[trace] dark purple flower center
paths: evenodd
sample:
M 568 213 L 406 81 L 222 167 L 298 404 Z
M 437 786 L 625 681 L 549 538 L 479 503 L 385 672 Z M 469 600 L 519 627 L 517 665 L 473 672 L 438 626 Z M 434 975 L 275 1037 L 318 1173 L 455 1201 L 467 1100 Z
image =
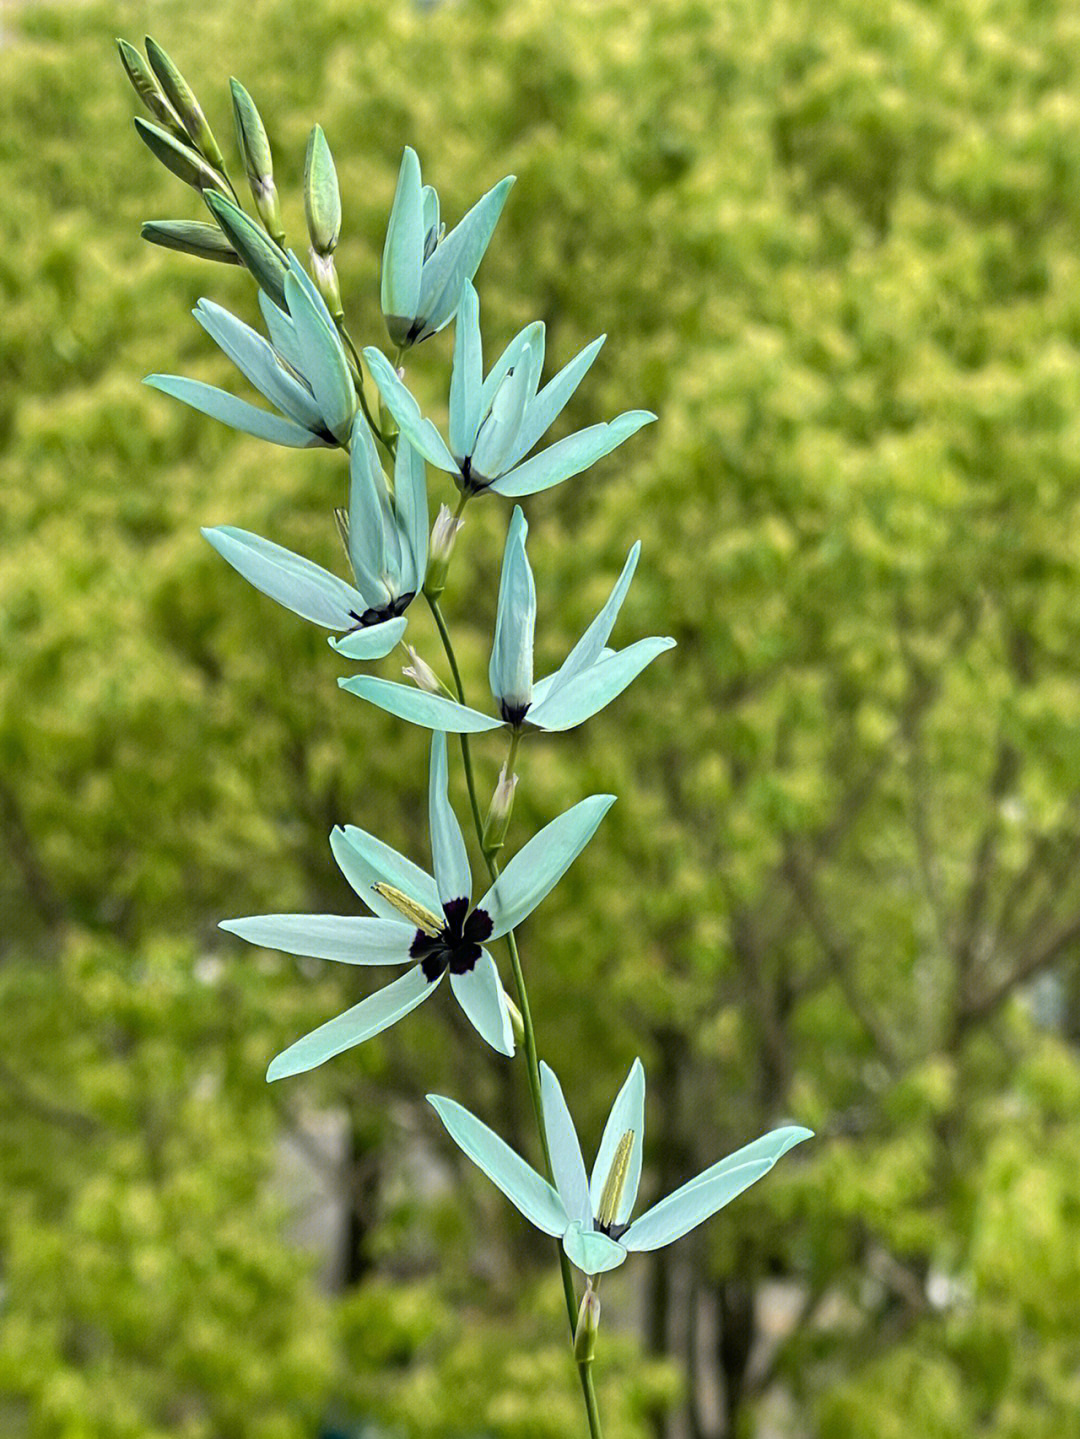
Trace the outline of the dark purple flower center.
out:
M 492 934 L 493 922 L 486 910 L 476 908 L 470 912 L 468 898 L 450 900 L 443 907 L 446 924 L 434 937 L 418 929 L 409 951 L 411 957 L 420 960 L 424 976 L 433 983 L 449 969 L 452 974 L 465 974 L 471 972 L 481 955 L 481 945 Z
M 349 633 L 358 628 L 365 628 L 400 616 L 415 597 L 415 592 L 409 592 L 399 596 L 380 607 L 372 607 L 360 614 L 353 610 L 348 611 L 349 616 L 357 622 Z

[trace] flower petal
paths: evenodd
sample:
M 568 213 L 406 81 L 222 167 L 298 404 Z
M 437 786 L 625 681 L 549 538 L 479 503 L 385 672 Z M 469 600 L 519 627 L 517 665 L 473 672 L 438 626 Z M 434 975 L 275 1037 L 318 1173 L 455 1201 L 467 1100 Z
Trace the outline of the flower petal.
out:
M 403 918 L 397 909 L 373 890 L 374 883 L 386 883 L 403 892 L 415 902 L 437 914 L 441 912 L 438 891 L 434 880 L 421 869 L 389 846 L 356 826 L 335 827 L 330 836 L 330 845 L 336 861 L 347 881 L 368 908 L 381 917 L 401 923 Z
M 301 375 L 303 371 L 303 357 L 293 322 L 286 312 L 280 309 L 261 289 L 258 293 L 258 301 L 273 347 L 294 371 Z
M 153 374 L 145 378 L 144 383 L 206 415 L 234 429 L 272 443 L 292 448 L 304 448 L 326 446 L 328 442 L 288 419 L 261 409 L 226 392 L 197 380 L 171 375 Z
M 477 475 L 492 479 L 503 473 L 517 438 L 528 401 L 532 396 L 535 364 L 530 346 L 526 344 L 513 371 L 505 376 L 493 397 L 490 410 L 484 415 L 472 454 L 472 467 Z
M 656 418 L 650 411 L 631 411 L 608 423 L 595 425 L 564 438 L 504 474 L 491 486 L 495 491 L 508 497 L 519 497 L 545 490 L 586 469 Z
M 385 1030 L 425 1000 L 438 987 L 439 979 L 429 982 L 418 964 L 387 986 L 297 1041 L 274 1059 L 267 1070 L 267 1080 L 271 1081 L 313 1069 L 334 1056 Z
M 506 709 L 526 708 L 531 703 L 536 602 L 535 585 L 525 546 L 528 528 L 521 507 L 515 506 L 507 536 L 500 578 L 495 634 L 489 666 L 489 681 L 494 698 Z
M 555 1184 L 568 1214 L 587 1228 L 592 1228 L 593 1210 L 590 1200 L 589 1186 L 579 1140 L 558 1079 L 547 1064 L 541 1061 L 539 1066 L 544 1123 Z
M 403 636 L 408 622 L 406 616 L 401 616 L 356 629 L 339 639 L 331 637 L 329 641 L 332 648 L 345 658 L 361 661 L 380 659 L 391 653 Z
M 402 592 L 418 592 L 422 589 L 426 574 L 428 551 L 429 521 L 426 468 L 423 456 L 413 447 L 405 436 L 399 436 L 396 452 L 394 474 L 394 501 L 397 519 L 403 539 L 403 548 L 408 552 L 403 557 Z
M 619 578 L 606 602 L 573 648 L 560 668 L 546 681 L 545 698 L 573 678 L 598 662 L 602 656 L 626 595 L 640 556 L 641 545 L 639 540 L 632 546 Z M 538 694 L 535 702 L 541 702 Z
M 640 1181 L 644 1135 L 645 1074 L 640 1059 L 635 1059 L 609 1113 L 590 1180 L 590 1207 L 593 1214 L 597 1214 L 610 1168 L 623 1135 L 631 1131 L 634 1135 L 625 1184 L 614 1218 L 616 1223 L 625 1224 L 634 1206 Z
M 362 412 L 357 411 L 352 427 L 349 458 L 348 552 L 357 582 L 369 596 L 372 607 L 380 607 L 389 601 L 390 593 L 386 583 L 387 569 L 387 530 L 390 519 L 387 483 L 371 432 Z
M 368 606 L 363 596 L 344 581 L 310 561 L 250 532 L 229 525 L 202 529 L 203 536 L 224 559 L 257 589 L 296 614 L 327 629 L 349 630 Z
M 477 907 L 486 910 L 493 920 L 492 938 L 498 938 L 522 922 L 541 902 L 561 878 L 592 837 L 601 820 L 616 798 L 612 795 L 596 795 L 583 800 L 558 817 L 532 838 L 509 862 Z
M 341 688 L 373 703 L 388 712 L 417 725 L 450 733 L 477 733 L 502 727 L 504 721 L 489 717 L 445 697 L 371 676 L 356 676 L 337 680 Z
M 448 774 L 446 734 L 436 730 L 432 737 L 429 785 L 429 823 L 434 872 L 440 898 L 443 904 L 455 899 L 471 899 L 472 881 L 467 852 L 460 825 L 448 799 Z
M 482 416 L 490 409 L 496 393 L 510 369 L 517 368 L 526 348 L 539 357 L 541 365 L 545 344 L 545 327 L 543 322 L 535 321 L 523 328 L 508 344 L 484 381 L 481 395 L 480 412 Z
M 505 996 L 494 960 L 487 951 L 483 950 L 480 958 L 470 972 L 463 974 L 451 973 L 450 980 L 452 989 L 465 1014 L 482 1038 L 497 1051 L 507 1056 L 513 1056 L 515 1049 L 513 1031 Z
M 423 267 L 418 312 L 425 320 L 423 338 L 437 332 L 453 317 L 458 305 L 464 280 L 472 280 L 487 248 L 515 177 L 507 176 L 477 201 L 457 225 L 441 242 Z
M 365 347 L 363 357 L 379 390 L 380 396 L 410 443 L 427 461 L 439 469 L 452 474 L 459 473 L 459 466 L 433 423 L 424 417 L 417 402 L 402 381 L 388 359 L 376 347 Z
M 483 359 L 477 294 L 471 283 L 465 282 L 457 312 L 453 362 L 449 403 L 449 436 L 451 453 L 460 461 L 472 453 L 481 416 L 480 404 L 483 381 Z
M 561 1237 L 567 1227 L 568 1221 L 562 1202 L 554 1188 L 489 1128 L 462 1106 L 445 1097 L 429 1094 L 427 1098 L 454 1141 L 531 1223 L 549 1235 Z
M 381 276 L 381 307 L 394 343 L 398 345 L 405 343 L 414 318 L 418 312 L 424 244 L 424 209 L 419 160 L 412 147 L 405 147 L 402 159 L 384 245 Z
M 272 914 L 221 921 L 218 927 L 254 945 L 290 954 L 324 959 L 356 965 L 409 963 L 409 950 L 415 931 L 401 920 L 314 914 Z
M 602 709 L 615 698 L 660 654 L 674 647 L 676 641 L 669 637 L 652 637 L 640 640 L 622 650 L 605 657 L 585 671 L 574 675 L 572 683 L 554 684 L 546 691 L 541 702 L 534 704 L 527 716 L 528 722 L 548 731 L 565 731 L 583 722 Z
M 508 461 L 509 466 L 516 465 L 538 442 L 566 406 L 601 349 L 606 337 L 601 335 L 564 366 L 532 401 L 529 405 L 515 445 Z
M 357 404 L 355 392 L 345 352 L 333 322 L 320 295 L 295 259 L 291 256 L 292 266 L 285 278 L 285 295 L 303 357 L 303 373 L 311 388 L 327 429 L 343 444 L 348 440 Z
M 255 331 L 222 307 L 202 298 L 193 311 L 194 317 L 261 395 L 284 414 L 305 428 L 317 433 L 325 428 L 321 413 L 310 390 L 284 369 L 270 343 Z
M 600 1231 L 585 1227 L 575 1222 L 570 1225 L 563 1237 L 563 1248 L 573 1264 L 587 1275 L 595 1275 L 613 1269 L 625 1261 L 627 1253 L 623 1246 Z

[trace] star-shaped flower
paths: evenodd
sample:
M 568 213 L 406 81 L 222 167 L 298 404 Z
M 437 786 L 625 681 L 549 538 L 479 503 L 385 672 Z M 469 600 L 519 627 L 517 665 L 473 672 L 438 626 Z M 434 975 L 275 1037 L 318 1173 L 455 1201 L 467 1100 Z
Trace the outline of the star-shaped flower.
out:
M 193 312 L 197 320 L 244 375 L 279 413 L 271 413 L 203 382 L 172 375 L 150 375 L 145 383 L 240 431 L 283 446 L 299 448 L 348 444 L 358 403 L 348 363 L 337 329 L 319 292 L 291 251 L 286 265 L 282 257 L 281 293 L 288 314 L 261 291 L 259 301 L 271 340 L 267 340 L 228 311 L 202 298 Z
M 483 1123 L 453 1100 L 435 1095 L 427 1096 L 453 1140 L 537 1229 L 560 1239 L 571 1262 L 590 1277 L 621 1265 L 630 1252 L 656 1250 L 684 1236 L 765 1175 L 788 1149 L 813 1136 L 810 1130 L 796 1125 L 776 1129 L 713 1165 L 630 1222 L 640 1180 L 644 1126 L 645 1075 L 640 1061 L 636 1059 L 610 1111 L 590 1177 L 586 1173 L 579 1140 L 556 1076 L 546 1064 L 540 1064 L 543 1113 L 555 1181 L 554 1188 Z
M 350 450 L 350 486 L 348 511 L 338 516 L 355 584 L 351 584 L 301 556 L 245 530 L 229 526 L 202 529 L 207 540 L 249 583 L 282 605 L 325 629 L 348 632 L 343 639 L 331 639 L 332 646 L 350 659 L 369 660 L 385 657 L 401 639 L 406 627 L 405 610 L 423 586 L 427 561 L 428 517 L 425 465 L 422 459 L 405 440 L 397 445 L 392 495 L 371 432 L 359 411 L 354 420 Z
M 376 918 L 327 915 L 267 915 L 223 921 L 221 927 L 254 944 L 288 953 L 359 965 L 414 964 L 403 976 L 297 1041 L 272 1061 L 266 1077 L 271 1080 L 307 1071 L 386 1029 L 432 995 L 448 971 L 454 995 L 477 1032 L 497 1051 L 512 1056 L 515 1046 L 507 1004 L 494 961 L 483 945 L 515 928 L 541 903 L 589 841 L 615 796 L 597 795 L 583 800 L 546 826 L 516 854 L 476 906 L 471 904 L 472 878 L 461 829 L 447 797 L 446 736 L 438 732 L 432 742 L 429 791 L 429 816 L 434 878 L 376 838 L 353 826 L 334 829 L 329 842 L 342 873 Z
M 450 395 L 449 447 L 431 421 L 427 419 L 389 360 L 377 348 L 367 347 L 363 354 L 386 406 L 403 432 L 431 465 L 452 475 L 464 494 L 478 494 L 489 490 L 507 496 L 523 496 L 545 490 L 583 471 L 657 417 L 651 411 L 628 411 L 610 422 L 594 425 L 560 440 L 530 458 L 526 458 L 568 403 L 603 344 L 603 335 L 586 347 L 537 393 L 544 361 L 545 327 L 541 321 L 522 329 L 484 379 L 478 298 L 470 282 L 462 288 L 458 309 Z
M 440 331 L 455 315 L 465 280 L 471 281 L 483 257 L 515 177 L 509 175 L 482 197 L 448 235 L 444 235 L 437 192 L 430 186 L 422 186 L 419 161 L 414 149 L 405 147 L 386 236 L 381 273 L 381 304 L 391 341 L 400 348 L 417 343 Z
M 653 659 L 676 644 L 670 637 L 646 637 L 617 652 L 606 647 L 640 555 L 640 543 L 634 544 L 610 597 L 557 671 L 534 684 L 532 676 L 535 615 L 535 587 L 526 552 L 527 524 L 520 507 L 515 507 L 508 533 L 501 575 L 495 635 L 488 676 L 500 717 L 494 718 L 446 697 L 368 675 L 338 679 L 341 687 L 410 722 L 451 733 L 473 733 L 509 726 L 560 732 L 582 723 L 620 694 Z

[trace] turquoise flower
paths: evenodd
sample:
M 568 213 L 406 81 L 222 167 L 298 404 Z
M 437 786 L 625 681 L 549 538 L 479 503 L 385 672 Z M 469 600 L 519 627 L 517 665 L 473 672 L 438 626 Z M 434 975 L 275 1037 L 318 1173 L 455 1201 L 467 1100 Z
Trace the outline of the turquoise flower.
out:
M 150 375 L 145 383 L 240 431 L 283 446 L 299 448 L 348 444 L 358 403 L 348 363 L 337 329 L 319 292 L 291 251 L 286 270 L 283 258 L 282 293 L 288 314 L 261 291 L 258 299 L 271 339 L 267 340 L 222 307 L 202 298 L 193 312 L 197 320 L 244 375 L 278 413 L 269 412 L 203 382 L 172 375 Z
M 245 530 L 227 526 L 202 529 L 205 537 L 227 562 L 260 591 L 302 617 L 329 630 L 348 632 L 343 639 L 330 639 L 331 646 L 350 659 L 369 660 L 385 657 L 403 637 L 407 622 L 403 612 L 422 588 L 427 563 L 428 515 L 425 466 L 421 457 L 403 440 L 397 447 L 392 495 L 370 431 L 361 413 L 354 420 L 349 456 L 350 474 L 349 509 L 339 520 L 355 583 L 351 584 L 305 558 Z
M 560 1239 L 571 1262 L 590 1277 L 621 1265 L 630 1252 L 658 1250 L 684 1236 L 769 1172 L 784 1152 L 813 1135 L 811 1130 L 794 1125 L 776 1129 L 713 1165 L 630 1222 L 640 1180 L 644 1126 L 645 1075 L 640 1060 L 636 1060 L 610 1111 L 591 1175 L 587 1176 L 577 1133 L 555 1074 L 545 1063 L 540 1064 L 543 1113 L 555 1182 L 554 1188 L 496 1134 L 462 1106 L 443 1096 L 426 1096 L 455 1142 L 530 1222 L 545 1233 Z
M 420 342 L 442 329 L 455 316 L 464 281 L 471 281 L 483 257 L 515 177 L 509 175 L 482 197 L 448 236 L 440 222 L 439 197 L 431 186 L 422 186 L 419 160 L 414 150 L 405 147 L 384 246 L 381 280 L 381 304 L 391 342 L 401 348 Z
M 523 846 L 476 905 L 471 902 L 472 878 L 462 832 L 448 800 L 446 738 L 441 732 L 432 737 L 429 792 L 429 817 L 434 878 L 370 834 L 352 826 L 334 828 L 329 841 L 342 874 L 376 917 L 274 914 L 223 921 L 220 927 L 254 944 L 291 954 L 361 965 L 413 964 L 403 976 L 297 1041 L 273 1060 L 266 1076 L 271 1080 L 307 1071 L 388 1028 L 433 994 L 449 971 L 452 992 L 473 1026 L 495 1050 L 510 1056 L 515 1050 L 509 1010 L 494 961 L 484 945 L 516 927 L 541 903 L 591 838 L 615 796 L 597 795 L 583 800 L 548 825 Z
M 587 720 L 622 692 L 653 659 L 676 644 L 670 637 L 646 637 L 617 652 L 606 646 L 639 559 L 640 543 L 634 544 L 610 597 L 557 672 L 533 683 L 533 644 L 535 620 L 535 587 L 525 548 L 527 524 L 520 507 L 515 507 L 508 533 L 502 568 L 495 635 L 488 676 L 500 717 L 494 718 L 446 697 L 375 677 L 363 676 L 338 679 L 341 687 L 412 723 L 453 733 L 482 732 L 506 725 L 550 731 L 567 730 Z
M 604 343 L 603 335 L 586 347 L 538 392 L 544 358 L 545 326 L 539 321 L 525 328 L 508 346 L 485 380 L 477 295 L 470 282 L 460 292 L 450 394 L 449 447 L 431 421 L 427 419 L 389 360 L 377 348 L 367 347 L 363 354 L 384 402 L 399 427 L 430 464 L 452 475 L 460 490 L 471 495 L 489 491 L 516 498 L 541 491 L 583 471 L 657 417 L 651 411 L 628 411 L 610 422 L 594 425 L 560 440 L 530 458 L 526 458 L 568 403 Z

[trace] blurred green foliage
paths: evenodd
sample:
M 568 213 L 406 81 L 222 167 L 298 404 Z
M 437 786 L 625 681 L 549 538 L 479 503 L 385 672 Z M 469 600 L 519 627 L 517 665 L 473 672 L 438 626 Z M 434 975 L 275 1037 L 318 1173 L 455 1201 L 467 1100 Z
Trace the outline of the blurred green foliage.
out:
M 568 429 L 641 404 L 662 420 L 583 478 L 529 502 L 542 660 L 557 660 L 600 601 L 634 537 L 646 545 L 620 634 L 673 633 L 681 647 L 587 729 L 529 744 L 510 843 L 594 788 L 622 796 L 594 843 L 522 935 L 541 1044 L 589 1133 L 635 1052 L 651 1073 L 646 1192 L 661 1191 L 784 1116 L 815 1125 L 821 1138 L 691 1241 L 612 1275 L 597 1375 L 610 1434 L 635 1439 L 691 1417 L 691 1434 L 1029 1439 L 1069 1432 L 1080 1398 L 1078 1276 L 1080 823 L 1080 468 L 1080 16 L 1068 0 L 837 1 L 461 0 L 436 7 L 266 0 L 198 9 L 158 3 L 11 8 L 0 45 L 0 454 L 0 1013 L 0 1429 L 18 1439 L 290 1439 L 363 1419 L 409 1439 L 560 1439 L 581 1424 L 548 1254 L 483 1180 L 457 1165 L 419 1098 L 427 1088 L 458 1095 L 528 1147 L 522 1076 L 464 1039 L 449 1006 L 435 1006 L 315 1075 L 267 1090 L 263 1067 L 281 1045 L 364 991 L 364 977 L 240 950 L 213 928 L 224 915 L 348 905 L 325 840 L 332 822 L 354 821 L 423 857 L 424 738 L 340 693 L 324 638 L 245 587 L 198 537 L 199 524 L 237 523 L 331 564 L 341 462 L 325 454 L 271 452 L 138 387 L 155 368 L 234 383 L 187 310 L 204 293 L 255 319 L 248 277 L 142 245 L 142 219 L 199 217 L 199 204 L 138 145 L 112 36 L 153 33 L 174 55 L 224 139 L 230 72 L 250 89 L 269 129 L 289 237 L 302 235 L 300 180 L 308 127 L 321 122 L 336 156 L 345 210 L 338 266 L 353 336 L 381 344 L 377 265 L 402 144 L 415 144 L 451 218 L 506 171 L 520 177 L 478 278 L 490 346 L 540 316 L 556 364 L 604 329 L 610 340 L 564 420 Z M 505 507 L 471 505 L 446 598 L 475 690 L 485 669 Z M 279 1156 L 290 1141 L 350 1209 L 345 1290 L 324 1291 L 294 1241 Z M 432 413 L 445 401 L 447 336 L 417 353 L 408 376 Z M 324 1110 L 345 1118 L 348 1154 L 327 1158 L 308 1130 Z M 495 741 L 478 745 L 488 784 L 501 757 Z M 436 658 L 418 613 L 410 637 Z

